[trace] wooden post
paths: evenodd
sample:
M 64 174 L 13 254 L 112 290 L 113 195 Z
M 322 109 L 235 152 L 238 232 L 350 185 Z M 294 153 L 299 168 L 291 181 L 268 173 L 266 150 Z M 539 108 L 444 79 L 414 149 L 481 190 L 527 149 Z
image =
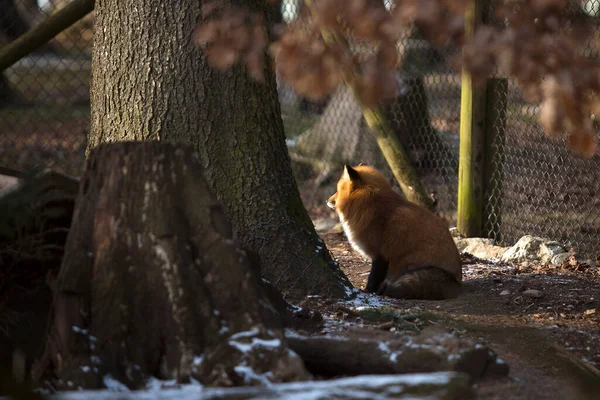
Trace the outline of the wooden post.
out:
M 486 84 L 474 86 L 470 75 L 464 68 L 462 72 L 461 97 L 460 135 L 460 149 L 458 195 L 457 228 L 460 234 L 469 237 L 481 235 L 483 223 L 483 191 L 485 147 L 486 109 Z M 467 9 L 465 19 L 465 32 L 467 36 L 471 36 L 476 25 L 482 22 L 484 11 L 484 4 L 488 0 L 470 0 Z
M 19 60 L 45 44 L 58 34 L 69 27 L 92 11 L 94 7 L 94 0 L 74 0 L 62 9 L 52 14 L 38 25 L 33 28 L 12 42 L 0 49 L 0 72 L 10 67 Z
M 493 78 L 488 81 L 487 86 L 486 104 L 485 145 L 485 165 L 483 185 L 483 193 L 484 197 L 483 206 L 483 210 L 482 231 L 489 222 L 490 226 L 492 232 L 496 232 L 494 239 L 501 240 L 500 233 L 501 222 L 502 194 L 502 172 L 504 160 L 504 151 L 507 107 L 508 81 L 506 78 Z M 494 196 L 494 204 L 486 204 L 487 200 L 493 193 L 497 193 Z M 490 232 L 483 230 L 483 236 L 488 236 Z M 489 208 L 493 205 L 493 210 Z M 496 181 L 492 181 L 495 177 Z

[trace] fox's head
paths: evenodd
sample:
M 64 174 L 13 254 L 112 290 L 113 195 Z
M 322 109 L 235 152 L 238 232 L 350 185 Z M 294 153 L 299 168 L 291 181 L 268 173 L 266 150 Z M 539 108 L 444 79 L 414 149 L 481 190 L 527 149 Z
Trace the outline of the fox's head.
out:
M 344 204 L 351 200 L 363 195 L 369 196 L 374 193 L 382 190 L 386 191 L 391 190 L 391 186 L 388 181 L 382 173 L 376 169 L 367 165 L 359 164 L 356 168 L 345 164 L 343 173 L 337 184 L 337 191 L 327 201 L 327 205 L 333 209 L 338 209 L 343 208 Z

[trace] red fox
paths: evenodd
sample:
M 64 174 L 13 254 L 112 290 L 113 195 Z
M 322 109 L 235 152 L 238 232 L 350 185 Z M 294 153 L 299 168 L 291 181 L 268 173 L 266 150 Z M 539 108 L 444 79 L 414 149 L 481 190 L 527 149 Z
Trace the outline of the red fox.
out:
M 336 210 L 348 240 L 354 249 L 371 260 L 371 268 L 366 288 L 367 292 L 399 298 L 440 300 L 457 297 L 461 291 L 462 269 L 460 256 L 445 221 L 427 209 L 407 200 L 392 190 L 392 186 L 381 172 L 372 167 L 361 164 L 355 168 L 345 164 L 343 174 L 337 185 L 337 192 L 328 199 L 327 203 L 329 207 Z

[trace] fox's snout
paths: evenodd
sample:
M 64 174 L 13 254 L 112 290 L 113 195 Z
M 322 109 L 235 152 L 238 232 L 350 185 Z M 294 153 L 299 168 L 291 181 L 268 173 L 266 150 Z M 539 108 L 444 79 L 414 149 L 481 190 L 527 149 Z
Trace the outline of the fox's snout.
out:
M 336 201 L 335 195 L 333 196 L 331 196 L 327 201 L 327 206 L 331 208 L 331 209 L 335 209 Z

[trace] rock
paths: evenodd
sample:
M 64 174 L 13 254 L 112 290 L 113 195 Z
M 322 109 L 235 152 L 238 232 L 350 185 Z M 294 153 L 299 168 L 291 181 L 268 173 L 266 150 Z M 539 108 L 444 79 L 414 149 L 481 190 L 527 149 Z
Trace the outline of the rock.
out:
M 566 249 L 563 245 L 555 241 L 546 241 L 541 243 L 539 249 L 538 256 L 542 264 L 549 264 L 554 256 L 564 253 Z
M 523 295 L 528 297 L 535 298 L 540 298 L 544 296 L 542 292 L 539 290 L 533 289 L 530 289 L 523 291 Z
M 4 191 L 9 191 L 7 190 L 14 189 L 18 185 L 19 179 L 15 177 L 8 176 L 0 174 L 0 194 Z
M 590 260 L 585 260 L 580 262 L 580 265 L 586 268 L 598 268 L 598 264 L 596 261 Z
M 550 264 L 560 265 L 567 261 L 571 255 L 573 253 L 568 252 L 565 252 L 557 254 L 556 255 L 552 257 Z
M 510 294 L 511 293 L 507 290 L 502 290 L 504 291 L 500 292 L 500 296 L 506 296 Z
M 506 247 L 496 246 L 494 239 L 480 238 L 465 238 L 463 239 L 455 238 L 455 243 L 458 249 L 462 253 L 467 252 L 480 259 L 489 259 L 500 258 L 509 249 Z
M 504 252 L 502 256 L 502 261 L 509 263 L 519 263 L 525 261 L 531 261 L 538 262 L 542 264 L 549 264 L 554 256 L 567 252 L 566 251 L 565 247 L 555 241 L 529 235 L 525 235 L 516 244 Z

